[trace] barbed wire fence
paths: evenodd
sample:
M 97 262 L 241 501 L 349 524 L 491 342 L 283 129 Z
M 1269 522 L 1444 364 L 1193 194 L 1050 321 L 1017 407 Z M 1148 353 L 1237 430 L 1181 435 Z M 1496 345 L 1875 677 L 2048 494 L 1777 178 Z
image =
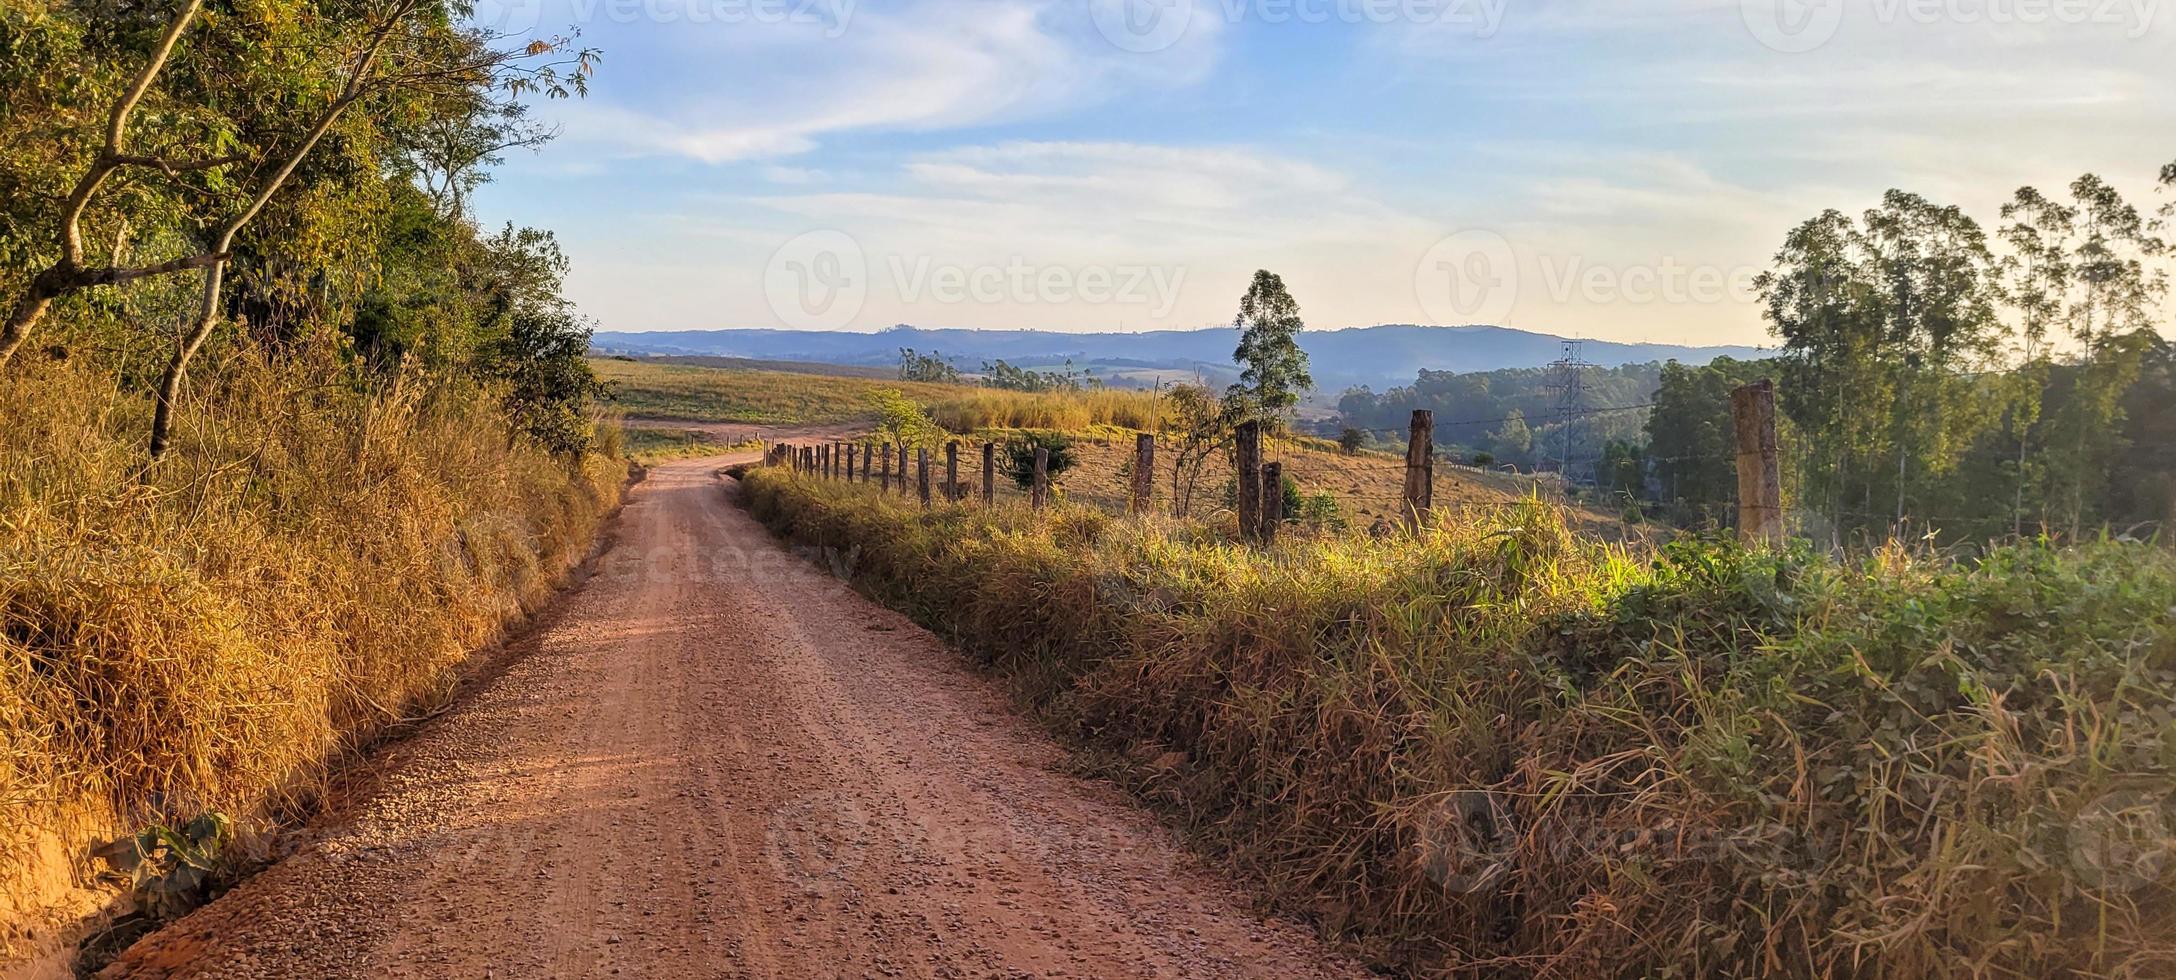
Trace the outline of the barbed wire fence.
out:
M 1006 440 L 958 439 L 912 448 L 872 437 L 770 446 L 764 462 L 820 477 L 867 485 L 873 491 L 933 506 L 952 504 L 1039 509 L 1060 502 L 1116 514 L 1154 513 L 1223 523 L 1249 541 L 1271 541 L 1286 521 L 1383 532 L 1476 512 L 1493 513 L 1529 495 L 1563 508 L 1573 526 L 1613 537 L 1648 533 L 1618 518 L 1640 504 L 1665 505 L 1667 500 L 1614 499 L 1605 487 L 1580 487 L 1561 474 L 1479 466 L 1447 458 L 1436 444 L 1433 412 L 1415 409 L 1407 429 L 1362 428 L 1370 436 L 1404 437 L 1407 453 L 1302 451 L 1306 439 L 1273 435 L 1250 423 L 1211 453 L 1194 452 L 1194 471 L 1174 473 L 1174 445 L 1156 433 L 1136 433 L 1131 453 L 1111 437 L 1075 437 L 1070 465 L 1053 468 L 1050 447 Z M 1731 451 L 1639 457 L 1644 465 L 1712 462 L 1737 477 L 1737 495 L 1708 516 L 1714 529 L 1734 528 L 1744 542 L 1774 544 L 1785 540 L 1787 525 L 1818 543 L 1873 545 L 1916 538 L 1931 543 L 1935 529 L 1964 529 L 1993 539 L 2011 531 L 2008 518 L 1985 514 L 1887 513 L 1860 508 L 1784 508 L 1773 384 L 1765 381 L 1732 392 Z M 1588 417 L 1652 409 L 1654 402 L 1579 410 Z M 2118 530 L 2124 536 L 2156 537 L 2162 529 L 2157 521 Z M 1521 415 L 1443 423 L 1456 428 L 1501 424 Z M 1287 505 L 1286 478 L 1298 485 L 1297 512 Z M 1834 525 L 1849 518 L 1870 524 L 1847 533 Z M 1975 450 L 1966 455 L 2015 456 L 2001 451 Z

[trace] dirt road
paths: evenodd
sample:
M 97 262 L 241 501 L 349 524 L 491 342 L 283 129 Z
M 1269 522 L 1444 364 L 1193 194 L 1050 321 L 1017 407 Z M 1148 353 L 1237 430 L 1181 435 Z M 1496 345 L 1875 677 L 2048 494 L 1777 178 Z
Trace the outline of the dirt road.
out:
M 931 636 L 780 547 L 736 505 L 714 459 L 662 466 L 634 490 L 611 551 L 533 641 L 536 647 L 443 716 L 368 765 L 351 799 L 326 814 L 297 853 L 223 898 L 131 948 L 107 973 L 124 977 L 1008 977 L 1253 976 L 1287 978 L 1362 975 L 1295 923 L 1258 917 L 1231 887 L 1193 864 L 1157 825 L 1108 788 L 1059 773 L 1063 752 L 1010 712 L 1003 698 Z

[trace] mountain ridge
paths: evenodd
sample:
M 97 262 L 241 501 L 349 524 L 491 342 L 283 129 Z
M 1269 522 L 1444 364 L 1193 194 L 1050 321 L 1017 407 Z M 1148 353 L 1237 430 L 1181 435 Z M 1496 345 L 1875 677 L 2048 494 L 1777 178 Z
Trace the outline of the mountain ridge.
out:
M 592 348 L 605 353 L 705 355 L 865 366 L 897 362 L 900 347 L 940 353 L 964 371 L 1000 359 L 1025 367 L 1050 366 L 1069 360 L 1104 375 L 1134 371 L 1196 371 L 1213 376 L 1236 370 L 1230 357 L 1238 338 L 1237 328 L 1221 327 L 1129 333 L 1067 333 L 1032 329 L 998 330 L 920 327 L 903 324 L 875 332 L 803 331 L 764 328 L 597 333 Z M 1319 389 L 1333 390 L 1358 385 L 1377 387 L 1410 383 L 1420 370 L 1469 372 L 1543 366 L 1560 357 L 1566 337 L 1489 325 L 1440 326 L 1380 324 L 1304 331 L 1299 340 L 1310 356 Z M 1735 345 L 1708 346 L 1580 340 L 1582 359 L 1602 367 L 1673 359 L 1701 364 L 1720 356 L 1754 359 L 1771 355 L 1760 348 Z

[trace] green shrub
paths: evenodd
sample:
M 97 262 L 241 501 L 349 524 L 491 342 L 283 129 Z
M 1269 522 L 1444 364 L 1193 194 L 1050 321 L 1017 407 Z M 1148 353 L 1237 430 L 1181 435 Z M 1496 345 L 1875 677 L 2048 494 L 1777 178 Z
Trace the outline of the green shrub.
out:
M 1005 473 L 1023 490 L 1032 489 L 1035 481 L 1035 457 L 1037 448 L 1046 450 L 1045 473 L 1054 484 L 1060 475 L 1074 466 L 1076 459 L 1071 451 L 1072 443 L 1068 436 L 1054 432 L 1024 432 L 1006 443 Z

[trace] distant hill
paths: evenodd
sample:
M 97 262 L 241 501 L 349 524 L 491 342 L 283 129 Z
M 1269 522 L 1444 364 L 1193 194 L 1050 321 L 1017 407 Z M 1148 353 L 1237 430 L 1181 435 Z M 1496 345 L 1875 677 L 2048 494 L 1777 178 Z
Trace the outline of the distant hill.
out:
M 970 372 L 986 361 L 1002 359 L 1022 367 L 1050 367 L 1069 360 L 1104 377 L 1143 377 L 1165 371 L 1200 372 L 1221 379 L 1232 373 L 1231 354 L 1237 342 L 1236 328 L 1128 333 L 1069 333 L 1029 330 L 927 329 L 904 325 L 873 333 L 740 329 L 656 332 L 599 332 L 592 342 L 597 351 L 654 355 L 699 355 L 866 366 L 895 364 L 901 347 L 940 352 L 957 366 Z M 1353 385 L 1380 387 L 1410 383 L 1421 369 L 1468 372 L 1540 366 L 1558 358 L 1564 338 L 1494 326 L 1383 325 L 1348 329 L 1306 331 L 1301 337 L 1320 389 L 1331 393 Z M 1581 348 L 1585 360 L 1607 367 L 1672 359 L 1702 364 L 1718 356 L 1753 358 L 1765 356 L 1758 348 L 1732 346 L 1700 347 L 1660 344 L 1630 344 L 1589 340 Z

